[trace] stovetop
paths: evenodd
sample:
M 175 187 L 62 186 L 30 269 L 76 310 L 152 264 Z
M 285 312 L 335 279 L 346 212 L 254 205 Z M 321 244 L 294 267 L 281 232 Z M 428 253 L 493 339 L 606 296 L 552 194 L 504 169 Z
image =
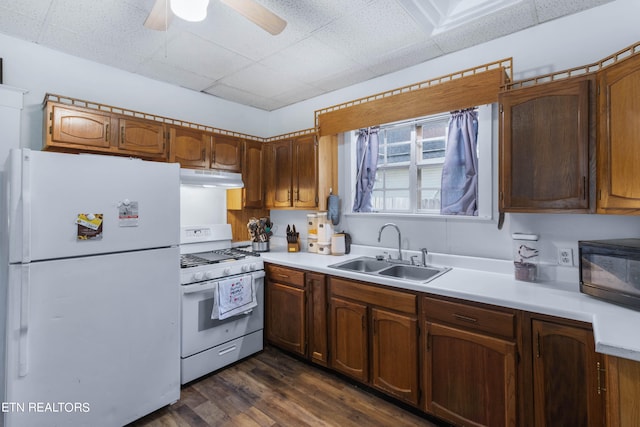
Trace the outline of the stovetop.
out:
M 221 263 L 239 260 L 248 257 L 260 257 L 259 253 L 248 250 L 237 248 L 223 248 L 204 252 L 184 254 L 181 255 L 181 260 L 180 264 L 181 268 L 190 268 L 205 265 Z

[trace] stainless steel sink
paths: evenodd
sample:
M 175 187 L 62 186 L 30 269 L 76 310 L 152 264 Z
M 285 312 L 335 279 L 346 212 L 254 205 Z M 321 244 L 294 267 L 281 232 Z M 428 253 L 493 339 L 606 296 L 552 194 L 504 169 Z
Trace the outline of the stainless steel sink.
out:
M 402 264 L 397 264 L 392 261 L 382 260 L 370 257 L 361 257 L 328 266 L 331 268 L 361 273 L 381 277 L 386 277 L 423 283 L 429 282 L 450 270 L 448 267 L 422 266 Z
M 344 262 L 340 264 L 331 265 L 330 267 L 353 271 L 362 272 L 374 272 L 389 267 L 390 263 L 386 261 L 373 258 L 363 257 Z
M 423 282 L 431 280 L 449 270 L 448 268 L 441 268 L 427 267 L 408 265 L 395 265 L 377 272 L 379 275 L 392 277 L 402 279 Z

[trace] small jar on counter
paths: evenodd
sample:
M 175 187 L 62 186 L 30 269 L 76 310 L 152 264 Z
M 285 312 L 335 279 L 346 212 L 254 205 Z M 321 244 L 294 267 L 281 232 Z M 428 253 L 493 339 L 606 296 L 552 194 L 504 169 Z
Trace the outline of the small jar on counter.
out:
M 539 253 L 538 246 L 538 234 L 513 233 L 512 236 L 513 241 L 515 278 L 516 280 L 534 282 L 537 280 L 538 272 Z

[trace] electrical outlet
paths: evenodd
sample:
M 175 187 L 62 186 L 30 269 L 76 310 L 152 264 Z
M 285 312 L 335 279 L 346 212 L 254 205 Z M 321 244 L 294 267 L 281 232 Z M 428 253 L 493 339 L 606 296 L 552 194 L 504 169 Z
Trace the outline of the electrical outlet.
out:
M 571 248 L 558 248 L 558 264 L 564 266 L 573 266 L 573 252 Z

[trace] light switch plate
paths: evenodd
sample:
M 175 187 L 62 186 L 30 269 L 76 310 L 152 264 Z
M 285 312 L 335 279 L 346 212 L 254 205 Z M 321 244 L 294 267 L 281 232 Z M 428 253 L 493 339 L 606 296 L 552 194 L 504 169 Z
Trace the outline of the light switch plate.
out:
M 558 264 L 564 266 L 573 266 L 573 252 L 571 248 L 558 248 Z

